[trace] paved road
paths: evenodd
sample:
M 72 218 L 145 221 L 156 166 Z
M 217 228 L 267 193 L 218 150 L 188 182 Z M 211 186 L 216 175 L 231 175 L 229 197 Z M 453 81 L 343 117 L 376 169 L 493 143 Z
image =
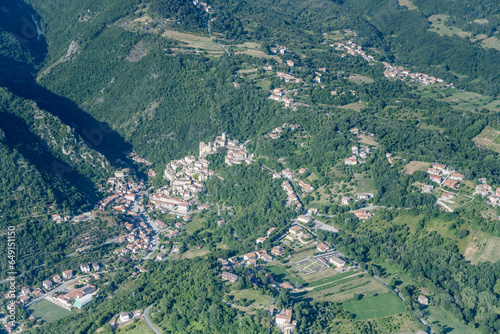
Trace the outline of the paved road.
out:
M 436 203 L 439 205 L 443 206 L 448 212 L 453 212 L 454 210 L 444 203 L 442 201 L 438 200 Z
M 151 321 L 149 317 L 149 313 L 153 305 L 149 305 L 145 310 L 144 314 L 144 318 L 147 324 L 151 329 L 152 330 L 157 334 L 162 334 L 162 333 Z
M 315 229 L 319 229 L 332 232 L 335 233 L 339 232 L 337 231 L 339 230 L 334 227 L 323 223 L 317 220 L 315 220 L 313 221 L 315 225 Z

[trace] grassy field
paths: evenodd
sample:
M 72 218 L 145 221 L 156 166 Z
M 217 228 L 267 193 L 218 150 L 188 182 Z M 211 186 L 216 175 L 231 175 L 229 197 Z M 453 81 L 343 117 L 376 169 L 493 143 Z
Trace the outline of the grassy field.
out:
M 406 165 L 404 167 L 405 174 L 407 174 L 411 175 L 416 171 L 426 171 L 426 169 L 432 164 L 428 162 L 416 161 L 411 161 Z
M 223 52 L 223 50 L 214 42 L 208 37 L 184 33 L 179 32 L 171 30 L 166 30 L 161 36 L 174 39 L 187 44 L 188 47 L 209 51 L 216 51 Z
M 256 83 L 255 85 L 265 91 L 269 91 L 270 89 L 271 82 L 269 80 L 265 79 L 266 80 L 262 80 Z
M 181 255 L 181 258 L 184 259 L 191 259 L 196 257 L 203 256 L 211 252 L 207 249 L 200 249 L 192 248 L 190 249 Z
M 61 319 L 72 314 L 71 312 L 59 306 L 58 306 L 51 302 L 46 300 L 42 300 L 34 304 L 28 309 L 31 313 L 29 314 L 37 318 L 41 318 L 47 322 L 53 322 Z
M 186 232 L 189 236 L 190 235 L 203 228 L 203 225 L 205 221 L 205 218 L 203 218 L 195 217 L 192 221 L 186 224 L 183 228 Z
M 435 15 L 431 15 L 428 19 L 431 23 L 431 28 L 428 30 L 438 33 L 439 35 L 443 35 L 450 36 L 457 35 L 461 37 L 471 37 L 472 35 L 471 33 L 465 32 L 460 29 L 456 27 L 451 26 L 447 26 L 443 23 L 448 20 L 449 16 L 442 14 Z
M 497 50 L 500 50 L 500 41 L 497 37 L 493 36 L 483 40 L 481 44 L 483 48 L 493 48 Z
M 354 74 L 349 76 L 348 80 L 352 82 L 360 85 L 363 84 L 367 84 L 372 83 L 375 81 L 371 78 L 366 76 Z
M 464 253 L 465 260 L 471 261 L 472 264 L 489 261 L 490 262 L 497 262 L 500 258 L 500 237 L 496 237 L 488 236 L 486 233 L 478 232 L 474 238 L 467 247 Z
M 367 106 L 362 102 L 360 100 L 359 102 L 347 104 L 343 106 L 342 106 L 339 108 L 346 109 L 347 109 L 359 112 Z
M 265 295 L 260 292 L 262 291 L 258 291 L 251 289 L 243 289 L 245 290 L 232 291 L 228 294 L 234 297 L 231 303 L 237 308 L 243 311 L 250 311 L 255 308 L 268 308 L 271 304 L 271 300 L 270 296 Z M 248 306 L 237 305 L 233 304 L 236 301 L 245 302 L 250 302 L 252 303 Z
M 274 279 L 279 282 L 284 282 L 286 281 L 294 285 L 298 283 L 300 284 L 304 284 L 306 282 L 301 278 L 299 277 L 294 275 L 289 271 L 283 267 L 277 264 L 275 264 L 268 267 L 267 268 L 271 273 L 272 274 Z
M 358 193 L 375 193 L 376 191 L 376 187 L 374 186 L 373 179 L 372 179 L 365 173 L 361 174 L 356 174 L 354 175 L 355 179 L 355 192 Z
M 404 307 L 402 302 L 395 293 L 388 293 L 388 294 L 366 298 L 360 300 L 343 302 L 343 307 L 355 315 L 355 320 L 360 320 L 376 318 L 399 314 L 404 312 Z
M 441 307 L 428 307 L 429 315 L 426 320 L 428 323 L 437 322 L 441 325 L 446 327 L 445 328 L 444 332 L 448 334 L 477 334 L 481 333 L 477 330 L 470 328 L 463 324 L 457 319 L 447 312 Z
M 357 135 L 357 136 L 360 142 L 361 143 L 372 146 L 378 146 L 378 142 L 372 137 L 362 134 Z
M 132 322 L 132 323 L 121 328 L 116 329 L 113 333 L 118 334 L 126 334 L 124 333 L 131 334 L 153 334 L 153 332 L 145 322 L 144 320 L 140 320 L 136 322 Z

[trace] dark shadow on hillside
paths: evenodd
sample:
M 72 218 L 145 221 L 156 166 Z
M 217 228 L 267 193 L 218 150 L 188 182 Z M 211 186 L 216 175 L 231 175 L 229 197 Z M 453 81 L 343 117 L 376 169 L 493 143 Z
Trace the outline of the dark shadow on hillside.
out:
M 0 30 L 4 30 L 10 34 L 16 41 L 20 45 L 16 47 L 22 50 L 24 46 L 28 51 L 31 57 L 35 62 L 42 62 L 47 52 L 47 44 L 43 35 L 38 32 L 37 25 L 40 17 L 32 7 L 23 1 L 17 0 L 11 1 L 2 1 L 2 5 L 0 11 Z M 10 50 L 15 54 L 17 50 Z
M 0 125 L 6 136 L 6 141 L 11 150 L 17 150 L 31 164 L 37 168 L 46 184 L 50 186 L 56 196 L 61 202 L 66 201 L 71 205 L 87 205 L 89 200 L 96 201 L 94 183 L 88 178 L 72 168 L 51 153 L 44 142 L 38 137 L 32 133 L 23 119 L 7 112 L 0 112 Z
M 104 155 L 112 162 L 118 157 L 122 156 L 124 151 L 131 151 L 131 145 L 124 140 L 120 135 L 109 127 L 106 123 L 98 121 L 89 114 L 80 108 L 72 101 L 64 97 L 58 95 L 37 84 L 33 77 L 34 69 L 23 63 L 4 56 L 0 56 L 0 85 L 4 86 L 17 96 L 35 101 L 39 107 L 57 117 L 64 123 L 71 126 L 76 130 L 86 143 L 90 147 L 99 151 Z
M 3 29 L 15 38 L 15 42 L 4 36 L 0 40 L 0 46 L 2 50 L 0 57 L 0 86 L 4 86 L 17 96 L 35 101 L 39 107 L 58 117 L 62 122 L 75 128 L 76 130 L 89 146 L 101 152 L 112 162 L 124 152 L 131 150 L 131 145 L 125 142 L 123 138 L 106 124 L 95 119 L 89 114 L 80 108 L 71 100 L 56 94 L 37 84 L 35 77 L 41 66 L 46 56 L 48 47 L 45 38 L 37 32 L 37 25 L 40 17 L 32 7 L 20 0 L 4 1 L 0 10 L 0 33 Z

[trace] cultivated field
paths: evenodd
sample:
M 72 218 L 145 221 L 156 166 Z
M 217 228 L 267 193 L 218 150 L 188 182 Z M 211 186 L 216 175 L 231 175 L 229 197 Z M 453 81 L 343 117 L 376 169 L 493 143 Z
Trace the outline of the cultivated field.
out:
M 428 162 L 416 161 L 411 161 L 406 165 L 404 167 L 405 174 L 407 174 L 411 175 L 416 171 L 426 171 L 426 169 L 432 164 Z
M 355 315 L 355 319 L 358 320 L 370 319 L 388 316 L 403 313 L 404 311 L 404 307 L 402 302 L 396 294 L 391 292 L 383 295 L 366 298 L 359 300 L 351 300 L 343 303 L 343 307 Z
M 302 295 L 306 300 L 310 298 L 319 301 L 343 302 L 353 298 L 354 294 L 362 294 L 367 298 L 375 296 L 376 294 L 381 295 L 390 292 L 389 289 L 371 277 L 366 275 L 359 275 L 357 276 L 349 277 L 342 279 L 323 285 L 313 288 L 313 290 L 306 293 L 303 292 L 298 294 Z
M 42 300 L 34 304 L 29 308 L 30 314 L 36 318 L 41 318 L 47 322 L 53 322 L 61 319 L 72 314 L 71 312 L 47 300 Z
M 496 152 L 500 153 L 500 139 L 498 138 L 500 134 L 500 131 L 487 126 L 481 133 L 472 139 L 475 144 L 480 147 L 485 147 Z

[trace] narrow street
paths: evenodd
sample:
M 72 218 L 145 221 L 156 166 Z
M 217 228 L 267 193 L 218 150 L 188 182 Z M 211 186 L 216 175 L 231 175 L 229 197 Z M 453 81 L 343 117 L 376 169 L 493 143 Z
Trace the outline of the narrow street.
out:
M 144 316 L 144 318 L 147 324 L 151 329 L 151 330 L 157 334 L 162 334 L 162 333 L 152 322 L 149 317 L 149 313 L 153 306 L 152 304 L 145 309 Z

